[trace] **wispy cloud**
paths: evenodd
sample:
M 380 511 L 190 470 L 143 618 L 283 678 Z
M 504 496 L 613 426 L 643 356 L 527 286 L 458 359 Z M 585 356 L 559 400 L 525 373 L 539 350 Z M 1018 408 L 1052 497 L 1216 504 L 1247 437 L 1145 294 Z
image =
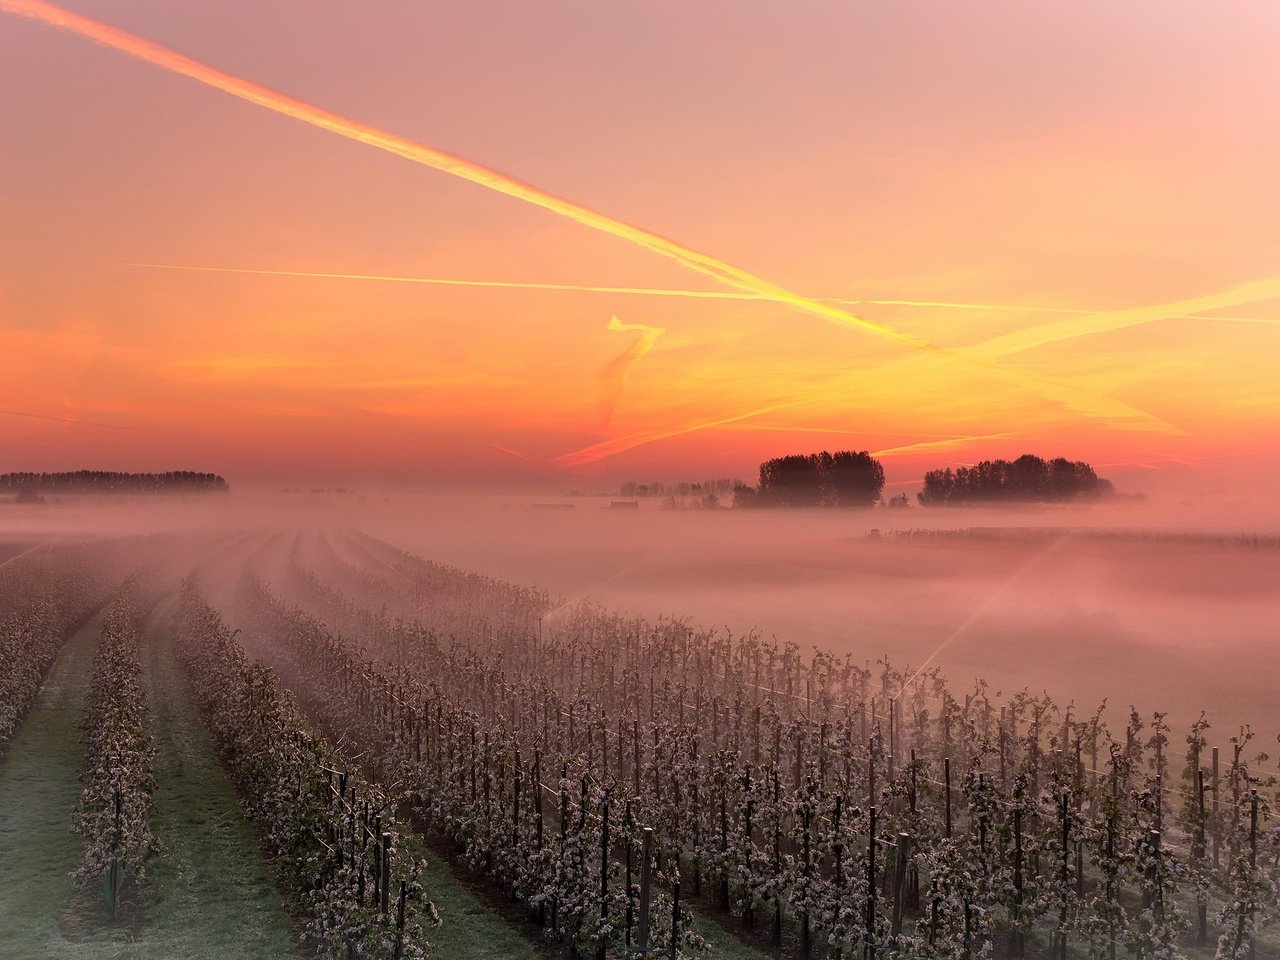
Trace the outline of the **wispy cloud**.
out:
M 641 335 L 629 347 L 607 364 L 601 375 L 601 389 L 600 404 L 602 429 L 608 428 L 631 371 L 635 364 L 652 349 L 656 342 L 665 332 L 665 328 L 636 323 L 622 323 L 617 316 L 612 316 L 607 326 L 608 330 L 616 332 L 638 331 Z

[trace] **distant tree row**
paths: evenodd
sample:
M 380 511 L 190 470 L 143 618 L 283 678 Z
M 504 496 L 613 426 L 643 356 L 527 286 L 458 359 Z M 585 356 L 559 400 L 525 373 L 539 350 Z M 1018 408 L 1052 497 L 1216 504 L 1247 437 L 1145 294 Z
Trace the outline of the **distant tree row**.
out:
M 224 493 L 230 490 L 224 477 L 216 474 L 191 471 L 172 471 L 160 473 L 131 473 L 107 471 L 81 470 L 72 472 L 16 472 L 0 474 L 0 491 L 38 493 Z
M 755 489 L 742 484 L 734 490 L 734 504 L 740 507 L 870 507 L 879 500 L 885 483 L 883 465 L 866 451 L 824 451 L 819 453 L 790 455 L 768 460 L 760 464 L 759 483 Z
M 1058 458 L 1047 460 L 1027 453 L 1015 460 L 985 460 L 971 467 L 949 468 L 927 472 L 918 499 L 924 506 L 953 505 L 986 502 L 1058 502 L 1105 498 L 1115 493 L 1110 481 L 1100 478 L 1089 463 Z M 735 507 L 870 507 L 880 501 L 885 484 L 883 465 L 866 451 L 825 452 L 790 455 L 767 460 L 760 465 L 758 487 L 739 484 L 733 488 L 733 502 Z M 905 493 L 888 499 L 888 507 L 902 508 L 910 505 Z
M 970 467 L 929 471 L 925 476 L 923 489 L 918 495 L 919 502 L 925 506 L 962 504 L 984 502 L 1057 502 L 1106 497 L 1114 492 L 1110 481 L 1099 478 L 1088 463 L 1058 458 L 1047 461 L 1037 456 L 1026 454 L 1013 461 L 988 459 Z
M 619 495 L 625 497 L 639 497 L 662 496 L 682 498 L 714 496 L 718 498 L 729 496 L 743 482 L 730 478 L 718 478 L 699 482 L 683 482 L 668 484 L 658 481 L 647 483 L 626 482 L 619 487 Z

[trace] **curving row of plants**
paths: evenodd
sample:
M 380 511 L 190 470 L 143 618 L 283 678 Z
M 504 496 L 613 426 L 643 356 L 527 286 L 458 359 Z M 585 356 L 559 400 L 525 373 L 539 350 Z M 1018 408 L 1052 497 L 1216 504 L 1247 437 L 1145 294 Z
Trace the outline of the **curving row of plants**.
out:
M 104 882 L 108 910 L 114 917 L 121 888 L 128 877 L 138 883 L 145 879 L 147 859 L 157 850 L 157 840 L 148 823 L 155 786 L 155 747 L 146 727 L 147 695 L 140 678 L 141 617 L 133 591 L 127 590 L 106 611 L 99 640 L 85 721 L 86 756 L 81 797 L 73 816 L 73 828 L 84 844 L 82 863 L 75 873 L 78 883 Z
M 427 899 L 420 880 L 424 864 L 408 850 L 396 819 L 394 799 L 347 769 L 342 757 L 308 726 L 293 697 L 283 690 L 271 670 L 247 657 L 235 635 L 189 581 L 184 585 L 176 621 L 180 655 L 203 718 L 251 818 L 257 823 L 292 898 L 307 916 L 307 934 L 326 956 L 336 958 L 422 958 L 428 954 L 425 929 L 438 921 L 433 904 Z
M 654 826 L 669 853 L 685 864 L 686 890 L 699 889 L 750 925 L 794 932 L 801 949 L 852 953 L 890 949 L 949 957 L 986 950 L 1021 954 L 1029 939 L 1059 952 L 1086 946 L 1095 956 L 1130 950 L 1144 956 L 1176 956 L 1201 941 L 1225 958 L 1246 954 L 1277 915 L 1274 781 L 1247 728 L 1227 740 L 1221 765 L 1202 718 L 1176 750 L 1164 715 L 1124 717 L 1124 733 L 1113 736 L 1103 710 L 1087 714 L 1023 692 L 1002 700 L 981 683 L 960 698 L 937 671 L 917 674 L 822 653 L 802 659 L 796 647 L 695 629 L 676 620 L 651 624 L 584 605 L 561 612 L 555 627 L 505 646 L 492 637 L 481 646 L 435 631 L 421 618 L 423 592 L 396 586 L 414 567 L 386 548 L 396 574 L 377 581 L 373 565 L 340 589 L 299 568 L 283 584 L 287 595 L 356 638 L 344 644 L 362 663 L 328 660 L 330 700 L 350 699 L 363 722 L 382 725 L 386 753 L 426 750 L 429 766 L 417 775 L 445 794 L 458 775 L 467 787 L 499 730 L 513 739 L 526 779 L 531 758 L 630 799 L 633 817 Z M 451 616 L 469 601 L 482 620 L 484 599 L 457 581 L 447 604 Z M 323 660 L 323 642 L 311 640 L 312 655 Z M 321 556 L 330 577 L 341 570 Z M 340 678 L 379 675 L 377 682 Z

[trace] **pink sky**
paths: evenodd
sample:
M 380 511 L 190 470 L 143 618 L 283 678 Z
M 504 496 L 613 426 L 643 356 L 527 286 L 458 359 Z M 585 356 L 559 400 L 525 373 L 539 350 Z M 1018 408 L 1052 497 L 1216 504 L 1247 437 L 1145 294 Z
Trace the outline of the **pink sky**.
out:
M 0 13 L 0 364 L 0 469 L 201 467 L 237 476 L 518 476 L 527 472 L 571 485 L 635 476 L 750 475 L 763 456 L 835 446 L 884 451 L 890 479 L 912 479 L 927 467 L 1031 450 L 1112 463 L 1137 486 L 1152 472 L 1236 474 L 1243 459 L 1280 457 L 1280 387 L 1274 374 L 1280 326 L 1280 240 L 1280 9 L 1270 3 L 1002 3 L 392 4 L 82 2 L 65 8 L 165 45 L 227 72 L 419 143 L 459 155 L 685 245 L 805 296 L 1013 305 L 1020 310 L 878 305 L 841 307 L 943 349 L 936 357 L 782 303 L 154 270 L 131 263 L 689 290 L 726 289 L 653 253 L 513 199 L 271 112 L 12 12 Z M 133 428 L 132 432 L 38 418 L 62 417 Z

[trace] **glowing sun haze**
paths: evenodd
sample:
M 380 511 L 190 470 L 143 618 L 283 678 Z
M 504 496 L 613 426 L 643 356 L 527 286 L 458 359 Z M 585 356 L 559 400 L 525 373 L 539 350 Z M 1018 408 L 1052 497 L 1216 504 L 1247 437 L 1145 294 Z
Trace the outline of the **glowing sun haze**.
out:
M 1280 7 L 1268 2 L 688 3 L 188 3 L 0 1 L 0 383 L 0 469 L 198 467 L 237 477 L 520 479 L 575 486 L 618 478 L 748 476 L 762 457 L 823 447 L 869 449 L 884 457 L 890 481 L 911 481 L 925 468 L 1029 451 L 1086 458 L 1139 488 L 1154 474 L 1231 476 L 1280 459 L 1280 100 Z

